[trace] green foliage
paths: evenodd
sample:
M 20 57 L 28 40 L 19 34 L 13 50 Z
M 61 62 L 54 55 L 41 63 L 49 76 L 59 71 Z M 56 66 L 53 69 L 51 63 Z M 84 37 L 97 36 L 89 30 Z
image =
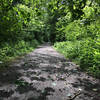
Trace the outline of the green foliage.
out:
M 30 41 L 25 42 L 24 40 L 20 40 L 22 41 L 18 41 L 16 44 L 16 42 L 14 43 L 13 44 L 11 40 L 8 44 L 7 42 L 3 43 L 1 48 L 0 49 L 0 61 L 4 61 L 2 62 L 8 61 L 13 58 L 17 56 L 20 56 L 24 54 L 33 50 L 39 43 L 35 40 L 33 40 L 29 42 Z
M 44 26 L 44 22 L 40 19 L 42 18 L 36 15 L 37 14 L 35 10 L 34 11 L 33 6 L 34 4 L 34 8 L 36 4 L 35 0 L 33 4 L 33 1 L 34 0 L 20 0 L 22 1 L 16 0 L 1 0 L 0 3 L 0 61 L 1 61 L 5 62 L 17 56 L 19 56 L 24 54 L 28 52 L 33 50 L 37 45 L 43 41 L 44 34 L 43 36 L 43 34 L 45 29 Z M 38 5 L 39 1 L 37 4 Z
M 80 41 L 73 42 L 69 41 L 65 42 L 62 42 L 58 43 L 58 42 L 54 44 L 54 46 L 57 50 L 65 55 L 65 57 L 71 59 L 75 59 L 78 55 L 79 57 L 80 51 Z
M 100 11 L 100 7 L 98 5 L 98 1 L 94 2 L 91 1 L 91 2 L 87 0 L 86 4 L 87 5 L 82 8 L 84 9 L 81 9 L 84 14 L 79 18 L 77 19 L 71 20 L 71 17 L 73 17 L 73 15 L 69 17 L 63 17 L 64 19 L 63 21 L 61 16 L 56 24 L 56 40 L 61 41 L 66 41 L 64 42 L 58 42 L 54 44 L 54 46 L 58 51 L 62 53 L 68 58 L 74 61 L 79 64 L 82 69 L 86 70 L 90 73 L 96 77 L 100 78 L 100 22 L 99 18 L 100 19 L 99 15 Z M 73 13 L 72 10 L 71 13 Z M 63 37 L 65 38 L 62 38 Z
M 56 24 L 56 41 L 62 41 L 66 40 L 65 31 L 64 33 L 65 28 L 68 24 L 70 22 L 71 14 L 69 12 L 66 16 L 59 18 L 57 23 Z
M 80 66 L 81 68 L 86 70 L 90 72 L 88 73 L 91 73 L 95 76 L 99 78 L 100 78 L 100 40 L 97 42 L 94 41 L 96 40 L 88 39 L 86 40 L 80 41 L 76 41 L 72 42 L 74 41 L 70 42 L 72 41 L 62 42 L 58 43 L 58 42 L 54 44 L 55 49 L 64 54 L 66 58 L 70 58 L 69 59 L 74 61 L 79 64 L 80 64 Z
M 79 63 L 81 68 L 87 70 L 95 76 L 100 77 L 100 0 L 0 0 L 0 61 L 4 62 L 16 56 L 21 55 L 35 48 L 38 44 L 43 42 L 45 41 L 58 42 L 53 46 L 59 51 L 63 53 L 67 58 L 75 60 L 75 62 Z

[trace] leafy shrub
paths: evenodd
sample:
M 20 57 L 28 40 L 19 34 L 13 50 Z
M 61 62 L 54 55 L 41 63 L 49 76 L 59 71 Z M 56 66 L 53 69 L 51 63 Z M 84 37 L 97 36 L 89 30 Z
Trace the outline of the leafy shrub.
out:
M 37 45 L 43 41 L 43 39 L 44 23 L 38 15 L 38 19 L 37 17 L 37 13 L 33 8 L 33 4 L 35 7 L 35 3 L 34 1 L 34 5 L 32 0 L 30 1 L 24 0 L 20 1 L 8 0 L 1 0 L 0 3 L 0 21 L 0 61 L 6 62 L 7 61 L 17 56 L 23 55 L 24 54 L 28 52 L 33 50 Z
M 55 49 L 64 54 L 66 58 L 70 59 L 74 61 L 79 64 L 80 64 L 80 67 L 85 70 L 86 70 L 90 73 L 91 73 L 95 76 L 99 78 L 100 76 L 100 40 L 99 38 L 94 40 L 90 38 L 87 39 L 85 39 L 80 41 L 76 41 L 72 42 L 74 41 L 59 42 L 55 43 L 54 45 Z
M 33 40 L 29 42 L 30 41 L 26 41 L 26 43 L 24 40 L 20 40 L 22 41 L 19 41 L 14 44 L 11 42 L 12 43 L 7 43 L 5 42 L 2 47 L 1 49 L 0 47 L 0 61 L 4 61 L 4 62 L 9 60 L 17 56 L 23 55 L 24 54 L 28 52 L 33 50 L 37 45 L 39 45 L 38 41 L 37 40 Z
M 68 41 L 66 42 L 55 43 L 54 45 L 55 49 L 56 49 L 60 52 L 64 54 L 67 58 L 71 59 L 75 59 L 78 55 L 79 57 L 80 51 L 80 41 L 75 42 Z

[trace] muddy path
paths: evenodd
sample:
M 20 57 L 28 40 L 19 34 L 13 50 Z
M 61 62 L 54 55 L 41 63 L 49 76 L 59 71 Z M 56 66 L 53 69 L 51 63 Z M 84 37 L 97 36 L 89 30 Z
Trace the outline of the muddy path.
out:
M 75 64 L 71 62 L 66 60 L 63 56 L 55 51 L 50 45 L 46 44 L 39 47 L 33 52 L 32 52 L 18 60 L 17 60 L 10 65 L 9 69 L 3 70 L 5 71 L 0 72 L 0 100 L 100 100 L 100 80 L 99 80 L 87 75 L 86 73 L 82 72 L 81 71 Z

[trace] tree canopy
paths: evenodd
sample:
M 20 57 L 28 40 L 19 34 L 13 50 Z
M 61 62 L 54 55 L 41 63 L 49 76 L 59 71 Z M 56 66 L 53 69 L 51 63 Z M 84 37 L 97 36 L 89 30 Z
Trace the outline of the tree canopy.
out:
M 47 42 L 51 42 L 55 44 L 55 47 L 63 53 L 70 59 L 77 59 L 78 64 L 80 64 L 80 68 L 81 67 L 88 70 L 89 72 L 94 74 L 95 76 L 100 77 L 100 0 L 0 0 L 0 61 L 4 61 L 4 62 L 10 59 L 14 56 L 20 55 L 31 50 L 36 47 L 39 43 Z

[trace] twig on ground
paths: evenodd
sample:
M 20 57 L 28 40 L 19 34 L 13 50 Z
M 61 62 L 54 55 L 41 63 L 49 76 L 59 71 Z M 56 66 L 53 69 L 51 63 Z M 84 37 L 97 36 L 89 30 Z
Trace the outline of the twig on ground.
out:
M 80 92 L 82 91 L 78 91 L 74 96 L 68 99 L 69 100 L 73 100 L 82 93 Z

